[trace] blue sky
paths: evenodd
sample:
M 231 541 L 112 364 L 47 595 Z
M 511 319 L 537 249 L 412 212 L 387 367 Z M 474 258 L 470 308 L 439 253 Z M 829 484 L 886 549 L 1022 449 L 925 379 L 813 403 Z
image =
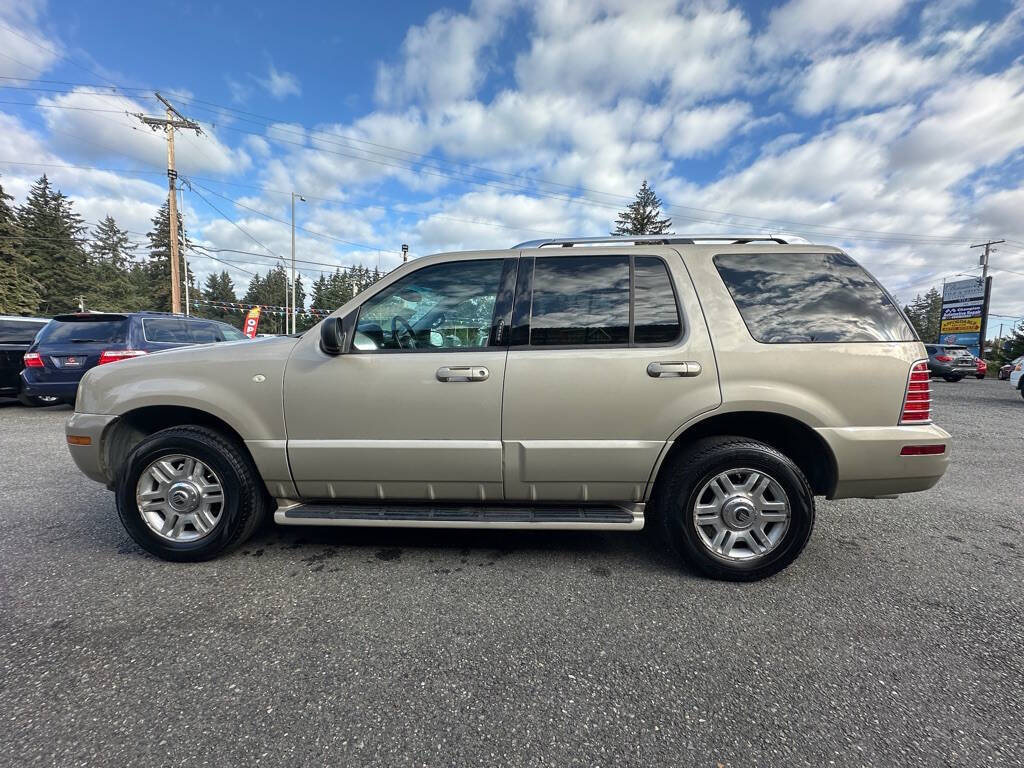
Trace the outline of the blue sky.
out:
M 782 0 L 772 3 L 587 0 L 481 0 L 464 3 L 181 3 L 172 10 L 155 3 L 28 1 L 0 7 L 0 183 L 21 202 L 32 180 L 45 170 L 91 223 L 110 213 L 140 241 L 164 195 L 164 143 L 126 113 L 159 110 L 151 92 L 157 88 L 203 125 L 205 136 L 178 135 L 179 169 L 193 186 L 183 192 L 187 227 L 197 243 L 220 252 L 239 286 L 289 252 L 289 192 L 300 192 L 298 251 L 307 280 L 329 264 L 395 265 L 404 241 L 415 255 L 451 249 L 502 247 L 544 235 L 603 234 L 644 177 L 653 182 L 678 231 L 785 231 L 846 247 L 903 299 L 977 264 L 967 245 L 984 238 L 1007 238 L 992 259 L 996 281 L 992 311 L 1024 316 L 1024 5 L 1021 0 Z M 196 252 L 190 264 L 199 277 L 224 265 Z

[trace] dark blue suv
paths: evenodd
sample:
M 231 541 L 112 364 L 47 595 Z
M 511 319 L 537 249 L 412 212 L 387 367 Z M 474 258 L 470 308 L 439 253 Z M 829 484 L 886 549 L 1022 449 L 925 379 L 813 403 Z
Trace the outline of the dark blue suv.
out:
M 23 393 L 33 397 L 55 397 L 62 402 L 74 403 L 79 382 L 86 371 L 95 366 L 159 351 L 190 345 L 247 339 L 241 331 L 223 322 L 166 313 L 139 312 L 135 313 L 84 313 L 55 316 L 38 334 L 34 342 L 24 356 Z

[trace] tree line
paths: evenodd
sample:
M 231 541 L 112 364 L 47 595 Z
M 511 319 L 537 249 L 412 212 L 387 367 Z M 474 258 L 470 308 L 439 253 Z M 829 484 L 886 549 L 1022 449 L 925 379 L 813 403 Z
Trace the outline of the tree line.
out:
M 0 182 L 0 314 L 49 317 L 57 314 L 88 310 L 118 312 L 147 310 L 170 311 L 170 216 L 167 202 L 156 212 L 142 250 L 109 214 L 90 229 L 69 198 L 53 186 L 45 174 L 34 183 L 23 206 L 15 206 Z M 191 314 L 221 320 L 241 328 L 243 313 L 206 302 L 254 304 L 284 306 L 289 272 L 280 263 L 263 274 L 255 273 L 241 294 L 226 270 L 208 275 L 202 286 L 196 285 L 191 270 L 187 276 Z M 381 278 L 380 271 L 359 265 L 322 274 L 312 283 L 311 308 L 332 311 Z M 271 312 L 261 319 L 261 331 L 282 333 L 285 329 L 284 314 Z M 307 292 L 300 276 L 296 281 L 297 306 L 304 307 Z M 192 245 L 178 216 L 179 245 L 186 250 Z M 299 330 L 313 325 L 319 318 L 307 315 L 298 319 Z

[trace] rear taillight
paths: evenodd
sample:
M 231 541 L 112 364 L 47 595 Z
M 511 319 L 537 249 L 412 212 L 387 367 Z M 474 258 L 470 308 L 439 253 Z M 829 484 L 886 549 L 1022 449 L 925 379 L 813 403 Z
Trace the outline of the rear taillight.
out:
M 950 356 L 946 355 L 936 355 L 935 360 L 939 362 L 946 363 L 950 362 L 954 359 Z
M 148 354 L 142 350 L 106 350 L 101 353 L 98 363 L 100 365 L 140 356 Z
M 23 355 L 23 358 L 25 367 L 33 368 L 38 367 L 44 367 L 44 363 L 42 357 L 36 352 L 28 352 Z
M 913 363 L 911 368 L 900 419 L 900 424 L 916 424 L 927 423 L 931 421 L 930 409 L 931 405 L 931 397 L 930 376 L 926 360 Z

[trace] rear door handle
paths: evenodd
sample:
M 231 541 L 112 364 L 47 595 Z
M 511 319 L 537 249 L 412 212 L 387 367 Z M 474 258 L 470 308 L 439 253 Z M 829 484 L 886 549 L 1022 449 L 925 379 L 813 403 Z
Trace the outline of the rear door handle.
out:
M 647 372 L 650 377 L 694 377 L 699 375 L 703 369 L 700 363 L 692 361 L 677 361 L 667 362 L 651 362 L 647 367 Z
M 489 378 L 489 372 L 487 368 L 482 366 L 446 366 L 438 369 L 436 373 L 437 379 L 442 382 L 461 382 L 484 381 Z

